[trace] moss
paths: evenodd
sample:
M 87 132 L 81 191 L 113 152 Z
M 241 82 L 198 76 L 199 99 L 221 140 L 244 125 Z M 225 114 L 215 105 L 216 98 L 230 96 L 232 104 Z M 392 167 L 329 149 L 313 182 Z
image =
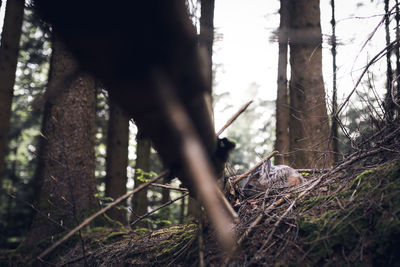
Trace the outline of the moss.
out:
M 147 234 L 151 232 L 152 231 L 147 228 L 136 228 L 138 229 L 134 229 L 133 232 L 137 234 L 142 235 Z
M 115 243 L 124 239 L 124 237 L 129 233 L 125 232 L 121 232 L 122 231 L 118 232 L 112 232 L 106 236 L 103 242 L 103 244 L 108 244 Z
M 304 211 L 308 210 L 312 208 L 316 205 L 326 200 L 327 197 L 323 195 L 318 195 L 318 196 L 310 198 L 310 199 L 304 201 L 302 205 L 302 210 Z
M 300 203 L 300 208 L 303 212 L 297 219 L 302 246 L 307 253 L 306 264 L 311 265 L 325 264 L 328 260 L 336 262 L 335 265 L 347 264 L 358 265 L 364 265 L 367 258 L 372 259 L 374 265 L 381 266 L 398 264 L 396 257 L 400 252 L 400 246 L 398 242 L 400 238 L 400 220 L 398 216 L 400 209 L 400 164 L 387 164 L 364 172 L 357 176 L 349 186 L 331 197 L 331 199 L 340 199 L 341 205 L 330 202 L 329 206 L 330 210 L 326 211 L 327 196 L 316 196 Z M 366 254 L 360 256 L 360 252 Z
M 170 256 L 173 252 L 177 251 L 183 247 L 189 242 L 196 237 L 197 231 L 196 229 L 186 229 L 188 230 L 176 232 L 172 234 L 171 234 L 170 238 L 159 245 L 164 247 L 161 251 L 157 256 L 157 257 L 162 258 L 166 256 Z
M 136 249 L 132 250 L 126 255 L 126 259 L 135 262 L 140 265 L 140 262 L 145 262 L 148 264 L 154 264 L 159 265 L 163 263 L 169 263 L 176 260 L 179 257 L 186 257 L 186 259 L 191 257 L 190 249 L 191 241 L 196 237 L 198 229 L 197 225 L 193 224 L 187 225 L 173 226 L 155 231 L 145 236 L 139 237 L 144 247 L 136 247 Z

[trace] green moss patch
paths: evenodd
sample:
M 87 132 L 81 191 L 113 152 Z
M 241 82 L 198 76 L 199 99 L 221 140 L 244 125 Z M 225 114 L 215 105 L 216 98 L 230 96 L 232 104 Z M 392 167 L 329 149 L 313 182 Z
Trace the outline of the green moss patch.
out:
M 299 228 L 300 243 L 306 254 L 302 257 L 308 265 L 333 264 L 392 266 L 400 263 L 395 257 L 400 254 L 400 222 L 399 218 L 400 206 L 400 165 L 391 163 L 364 172 L 357 176 L 348 187 L 333 195 L 327 196 L 316 196 L 300 203 L 300 210 L 304 211 L 296 218 Z

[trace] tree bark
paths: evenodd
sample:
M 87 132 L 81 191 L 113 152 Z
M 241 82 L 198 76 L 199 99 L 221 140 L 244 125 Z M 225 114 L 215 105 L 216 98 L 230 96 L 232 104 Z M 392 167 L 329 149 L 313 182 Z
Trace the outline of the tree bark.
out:
M 184 223 L 185 215 L 186 201 L 184 200 L 188 198 L 189 197 L 186 197 L 182 198 L 180 207 L 179 222 L 181 224 L 183 224 Z
M 384 2 L 385 20 L 385 33 L 387 50 L 386 57 L 387 68 L 386 79 L 387 79 L 386 84 L 387 92 L 385 98 L 385 116 L 388 121 L 392 121 L 394 116 L 394 104 L 392 100 L 391 94 L 391 90 L 393 78 L 393 72 L 391 62 L 392 47 L 388 45 L 391 43 L 390 38 L 390 32 L 389 27 L 390 22 L 389 17 L 390 17 L 389 10 L 389 0 L 385 0 Z
M 2 175 L 4 167 L 4 161 L 7 145 L 7 139 L 9 128 L 10 116 L 13 93 L 19 48 L 19 43 L 21 35 L 23 18 L 24 5 L 25 1 L 23 0 L 14 0 L 12 1 L 7 1 L 0 48 L 0 126 L 0 189 L 2 185 Z
M 40 212 L 35 215 L 29 232 L 21 247 L 27 249 L 33 249 L 39 240 L 53 236 L 60 232 L 74 227 L 89 214 L 93 213 L 99 206 L 95 197 L 96 187 L 94 172 L 95 167 L 94 148 L 95 116 L 95 83 L 93 78 L 79 71 L 76 63 L 57 38 L 54 38 L 52 47 L 53 51 L 49 77 L 48 90 L 53 86 L 62 86 L 61 94 L 56 98 L 46 101 L 42 127 L 42 146 L 39 150 L 42 163 L 38 174 L 40 185 L 40 193 L 36 207 Z M 78 73 L 72 77 L 70 73 Z
M 201 206 L 199 202 L 194 198 L 189 196 L 188 201 L 188 210 L 187 215 L 196 218 L 200 218 L 201 214 Z
M 138 129 L 137 138 L 137 154 L 135 172 L 135 179 L 134 177 L 135 184 L 135 188 L 145 182 L 139 180 L 139 177 L 144 173 L 142 172 L 148 173 L 150 170 L 150 161 L 151 143 L 149 139 L 144 137 L 140 129 Z M 140 216 L 147 213 L 148 206 L 147 189 L 144 189 L 133 196 L 132 201 L 132 209 L 134 213 L 134 216 Z M 146 227 L 146 222 L 142 221 L 137 224 L 138 227 Z M 148 178 L 146 175 L 144 178 Z
M 207 52 L 207 58 L 206 62 L 207 72 L 207 80 L 209 88 L 212 88 L 213 74 L 213 70 L 212 65 L 213 67 L 212 58 L 213 51 L 214 29 L 214 12 L 215 0 L 201 0 L 201 6 L 200 29 L 200 46 L 204 48 Z
M 396 13 L 395 17 L 396 23 L 396 39 L 399 39 L 400 37 L 400 13 L 398 0 L 395 0 L 396 9 L 395 7 Z M 396 61 L 396 75 L 400 77 L 400 48 L 398 45 L 395 47 Z M 398 78 L 397 78 L 396 94 L 397 97 L 395 98 L 398 104 L 399 102 L 400 104 L 400 83 Z M 398 107 L 397 108 L 397 112 L 396 116 L 399 116 L 400 111 Z
M 329 122 L 327 114 L 323 79 L 322 74 L 322 38 L 320 22 L 320 15 L 319 0 L 297 0 L 295 1 L 290 1 L 289 13 L 290 19 L 290 58 L 291 70 L 290 93 L 290 117 L 289 122 L 290 148 L 293 153 L 291 159 L 293 166 L 297 168 L 306 168 L 331 166 L 331 157 L 327 140 L 329 135 Z
M 105 196 L 113 198 L 114 200 L 126 193 L 127 172 L 128 158 L 129 132 L 129 117 L 124 114 L 122 110 L 118 107 L 114 101 L 110 100 L 109 103 L 109 116 L 107 136 L 107 145 L 106 168 L 105 191 Z M 111 218 L 120 222 L 123 224 L 127 224 L 127 213 L 125 208 L 114 208 L 108 211 L 107 215 Z
M 162 197 L 161 204 L 163 204 L 169 202 L 171 199 L 170 194 L 170 190 L 166 188 L 162 188 L 161 191 Z M 164 179 L 164 183 L 166 183 L 169 181 L 166 179 Z
M 279 47 L 278 70 L 277 92 L 276 111 L 276 131 L 275 150 L 279 151 L 281 155 L 275 157 L 275 164 L 285 164 L 285 158 L 283 154 L 289 152 L 289 100 L 288 89 L 287 74 L 288 40 L 287 30 L 289 25 L 288 8 L 288 0 L 281 0 L 280 15 L 280 23 L 278 35 Z
M 331 132 L 332 140 L 333 162 L 336 163 L 339 161 L 339 144 L 338 125 L 337 108 L 337 71 L 336 58 L 337 52 L 336 48 L 337 44 L 336 37 L 336 31 L 335 8 L 335 0 L 331 0 L 331 4 L 332 16 L 331 20 L 332 32 L 331 42 L 332 64 L 333 75 L 332 102 L 332 119 Z

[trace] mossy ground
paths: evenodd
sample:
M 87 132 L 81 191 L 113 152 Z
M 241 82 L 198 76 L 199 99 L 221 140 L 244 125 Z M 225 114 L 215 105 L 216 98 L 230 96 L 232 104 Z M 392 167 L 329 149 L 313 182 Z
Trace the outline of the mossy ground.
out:
M 346 264 L 362 266 L 391 266 L 400 265 L 400 260 L 396 258 L 400 251 L 400 222 L 399 218 L 400 206 L 400 163 L 389 163 L 367 170 L 358 175 L 345 187 L 339 192 L 329 195 L 317 195 L 302 202 L 299 206 L 300 212 L 296 218 L 299 229 L 299 244 L 305 253 L 302 258 L 307 265 L 319 265 L 323 264 L 336 265 Z
M 400 222 L 399 218 L 400 208 L 400 161 L 365 167 L 353 166 L 338 173 L 333 177 L 329 177 L 305 196 L 297 201 L 295 206 L 272 232 L 276 223 L 294 199 L 298 197 L 300 193 L 293 193 L 278 206 L 266 213 L 264 219 L 253 231 L 232 258 L 232 266 L 371 266 L 400 266 L 400 260 L 396 259 L 400 252 Z M 153 232 L 146 229 L 129 230 L 119 225 L 110 223 L 105 227 L 91 226 L 82 232 L 82 239 L 77 235 L 53 253 L 45 260 L 53 264 L 79 266 L 86 264 L 90 266 L 189 266 L 198 264 L 198 226 L 194 224 L 171 226 Z M 215 235 L 209 229 L 204 236 L 204 259 L 207 266 L 220 266 L 226 255 L 222 255 L 214 239 Z M 260 206 L 255 208 L 254 203 L 247 203 L 241 215 L 242 224 L 237 225 L 238 236 L 245 231 L 250 223 L 262 212 Z M 26 266 L 27 261 L 18 250 L 0 252 L 0 261 L 2 266 Z M 281 197 L 267 199 L 265 203 L 269 205 Z M 82 240 L 84 240 L 86 257 L 82 257 Z M 53 240 L 48 240 L 39 247 L 51 244 Z M 34 262 L 38 265 L 43 263 Z

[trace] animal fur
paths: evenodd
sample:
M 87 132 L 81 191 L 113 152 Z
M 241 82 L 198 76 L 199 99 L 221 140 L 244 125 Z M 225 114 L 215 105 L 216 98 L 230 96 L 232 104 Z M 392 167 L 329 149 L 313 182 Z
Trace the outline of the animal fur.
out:
M 301 174 L 291 167 L 284 165 L 280 165 L 272 166 L 270 160 L 269 160 L 258 168 L 245 179 L 240 183 L 240 192 L 246 197 L 254 194 L 260 192 L 264 191 L 268 189 L 280 189 L 297 186 L 305 181 Z

